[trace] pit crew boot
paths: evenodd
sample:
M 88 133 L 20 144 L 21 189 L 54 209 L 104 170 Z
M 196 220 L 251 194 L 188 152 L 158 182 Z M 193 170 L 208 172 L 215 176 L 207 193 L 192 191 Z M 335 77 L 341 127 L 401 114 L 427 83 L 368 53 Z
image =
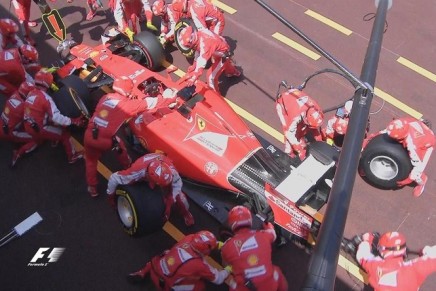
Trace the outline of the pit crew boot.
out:
M 87 15 L 86 18 L 87 21 L 91 21 L 95 16 L 97 14 L 97 10 L 90 6 L 90 10 Z
M 84 157 L 84 153 L 83 151 L 79 151 L 75 153 L 70 157 L 69 156 L 68 162 L 71 164 L 75 163 L 78 160 L 83 158 Z
M 11 164 L 11 168 L 14 167 L 17 161 L 21 156 L 20 154 L 19 156 L 18 150 L 14 150 L 13 152 Z
M 97 187 L 95 186 L 88 186 L 87 189 L 88 192 L 92 198 L 94 198 L 98 196 L 99 196 L 99 194 L 97 190 Z
M 421 179 L 422 179 L 421 183 L 416 186 L 415 187 L 413 191 L 413 195 L 414 197 L 418 197 L 422 195 L 423 191 L 424 191 L 425 185 L 428 179 L 428 178 L 423 172 Z
M 38 25 L 36 21 L 28 21 L 28 26 L 31 27 L 36 27 Z
M 149 261 L 143 268 L 138 271 L 131 273 L 127 276 L 128 281 L 132 283 L 137 283 L 143 281 L 148 273 L 150 272 L 151 268 L 151 264 Z

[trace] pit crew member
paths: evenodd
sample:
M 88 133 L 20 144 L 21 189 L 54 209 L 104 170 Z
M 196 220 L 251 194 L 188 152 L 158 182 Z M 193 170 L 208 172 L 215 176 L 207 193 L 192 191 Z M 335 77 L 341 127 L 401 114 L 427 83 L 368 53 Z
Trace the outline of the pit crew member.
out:
M 194 224 L 194 219 L 192 215 L 189 211 L 189 205 L 186 196 L 182 191 L 183 182 L 179 174 L 170 159 L 164 155 L 159 153 L 150 153 L 139 158 L 133 163 L 131 167 L 125 170 L 116 172 L 111 175 L 108 182 L 107 192 L 110 204 L 115 207 L 115 191 L 117 186 L 129 184 L 140 181 L 148 181 L 152 189 L 157 185 L 161 188 L 164 195 L 165 209 L 165 222 L 169 219 L 172 207 L 174 203 L 178 211 L 183 217 L 186 225 L 190 226 Z
M 377 247 L 378 254 L 372 254 L 372 245 L 374 237 L 371 232 L 363 235 L 363 240 L 358 246 L 356 254 L 356 258 L 363 269 L 367 272 L 370 285 L 377 291 L 386 290 L 391 290 L 406 291 L 419 290 L 419 288 L 428 276 L 436 271 L 436 246 L 425 246 L 422 250 L 422 256 L 412 260 L 405 260 L 407 253 L 406 238 L 402 233 L 396 232 L 387 232 L 381 236 L 378 242 Z
M 30 37 L 30 28 L 28 27 L 35 27 L 37 23 L 33 21 L 29 21 L 30 16 L 30 12 L 31 0 L 11 0 L 11 3 L 14 8 L 16 14 L 20 24 L 24 32 L 24 37 L 25 41 L 31 45 L 35 45 L 35 44 L 34 40 Z
M 428 178 L 424 171 L 433 151 L 436 140 L 433 132 L 423 121 L 410 117 L 401 118 L 395 119 L 388 124 L 387 128 L 379 132 L 379 134 L 387 133 L 392 138 L 400 143 L 408 152 L 413 167 L 411 172 L 407 178 L 396 183 L 401 187 L 415 182 L 416 186 L 414 187 L 413 194 L 415 197 L 419 197 L 423 192 Z
M 274 227 L 271 223 L 266 223 L 263 230 L 252 230 L 252 216 L 250 210 L 243 206 L 235 206 L 230 211 L 228 215 L 228 224 L 235 235 L 227 240 L 221 248 L 221 254 L 224 265 L 232 270 L 233 280 L 230 284 L 230 290 L 275 290 L 288 291 L 288 286 L 287 281 L 279 267 L 273 265 L 271 256 L 272 250 L 272 244 L 276 238 L 276 234 Z
M 87 0 L 87 5 L 89 9 L 89 11 L 87 14 L 86 19 L 87 21 L 91 21 L 95 16 L 98 8 L 103 8 L 103 6 L 101 0 Z
M 210 2 L 211 1 L 204 0 L 191 0 L 189 3 L 189 9 L 191 17 L 195 25 L 198 30 L 208 29 L 217 34 L 222 35 L 225 23 L 224 16 L 223 12 Z
M 1 128 L 0 133 L 0 139 L 7 140 L 21 145 L 18 149 L 14 150 L 11 163 L 11 167 L 13 167 L 21 156 L 32 151 L 36 148 L 37 144 L 32 138 L 32 136 L 25 131 L 23 123 L 24 111 L 24 103 L 27 97 L 28 93 L 34 89 L 34 85 L 32 83 L 24 81 L 19 88 L 5 103 L 5 105 L 0 117 L 0 124 Z
M 306 149 L 307 145 L 306 140 L 306 135 L 311 134 L 314 139 L 318 141 L 322 140 L 322 135 L 320 130 L 323 120 L 323 113 L 316 101 L 302 91 L 292 88 L 280 95 L 276 102 L 276 107 L 277 113 L 281 122 L 284 133 L 285 151 L 287 153 L 292 157 L 294 157 L 296 153 L 302 161 L 306 156 Z
M 15 21 L 12 21 L 14 20 L 7 18 L 3 18 L 5 19 L 0 19 L 0 52 L 6 49 L 13 48 L 18 48 L 24 44 L 24 42 L 19 38 L 17 34 L 19 30 L 19 28 Z
M 230 47 L 224 38 L 208 30 L 195 31 L 191 26 L 189 26 L 182 29 L 180 33 L 180 40 L 183 46 L 192 48 L 196 51 L 194 63 L 188 68 L 187 73 L 179 82 L 186 82 L 186 86 L 193 85 L 200 76 L 201 76 L 208 61 L 211 60 L 212 64 L 206 74 L 208 85 L 217 92 L 219 92 L 219 78 L 223 71 L 226 77 L 238 77 L 242 74 L 235 66 L 231 57 Z
M 66 127 L 73 124 L 80 127 L 84 125 L 83 118 L 70 118 L 61 114 L 54 102 L 52 98 L 47 92 L 53 82 L 53 78 L 52 74 L 44 70 L 42 70 L 35 74 L 35 89 L 29 92 L 24 105 L 24 124 L 26 132 L 30 134 L 35 142 L 39 144 L 46 140 L 55 142 L 60 141 L 63 145 L 68 158 L 68 163 L 74 163 L 79 159 L 83 157 L 83 152 L 76 150 L 72 142 L 71 136 L 69 131 Z
M 133 282 L 137 282 L 142 280 L 149 274 L 157 290 L 194 290 L 199 291 L 206 290 L 205 281 L 209 281 L 217 285 L 222 284 L 229 274 L 227 270 L 219 270 L 209 264 L 204 258 L 209 255 L 211 251 L 217 248 L 217 239 L 211 232 L 203 230 L 193 234 L 187 235 L 170 249 L 165 251 L 161 254 L 152 258 L 143 268 L 136 272 L 129 274 L 128 279 Z
M 152 23 L 152 16 L 153 14 L 148 0 L 111 0 L 109 3 L 109 7 L 113 10 L 115 19 L 118 25 L 119 30 L 128 34 L 136 33 L 138 32 L 137 25 L 137 21 L 141 16 L 142 12 L 144 12 L 146 19 L 146 24 L 147 28 L 152 30 L 157 31 L 157 29 Z
M 124 76 L 115 79 L 112 87 L 115 92 L 107 94 L 100 99 L 93 115 L 89 122 L 84 138 L 86 169 L 86 178 L 88 186 L 88 192 L 93 197 L 98 196 L 97 187 L 98 182 L 97 175 L 97 163 L 104 151 L 114 150 L 117 154 L 117 158 L 124 169 L 128 168 L 131 164 L 131 160 L 128 154 L 124 143 L 116 134 L 122 125 L 135 116 L 144 111 L 153 109 L 162 106 L 167 106 L 167 101 L 165 98 L 149 97 L 138 99 L 138 96 L 133 96 L 133 91 L 134 85 L 132 80 Z

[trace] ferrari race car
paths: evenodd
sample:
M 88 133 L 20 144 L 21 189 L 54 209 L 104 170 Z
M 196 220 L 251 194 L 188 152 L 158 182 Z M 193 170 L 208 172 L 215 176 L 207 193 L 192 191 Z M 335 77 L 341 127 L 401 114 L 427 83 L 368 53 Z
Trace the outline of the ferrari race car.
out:
M 154 71 L 161 66 L 163 59 L 163 48 L 154 34 L 145 31 L 136 35 L 132 43 L 125 35 L 117 33 L 107 36 L 102 44 L 94 47 L 83 44 L 74 44 L 64 58 L 64 65 L 55 73 L 58 89 L 52 95 L 61 112 L 74 118 L 81 115 L 90 116 L 100 95 L 94 93 L 101 90 L 109 91 L 115 77 L 127 76 L 135 82 L 134 94 L 139 97 L 155 96 L 169 90 L 176 93 L 180 101 L 176 107 L 161 108 L 153 112 L 144 112 L 129 122 L 124 132 L 126 140 L 132 143 L 139 142 L 147 152 L 163 152 L 172 160 L 184 180 L 184 191 L 196 203 L 222 223 L 226 221 L 228 210 L 236 204 L 243 204 L 261 217 L 272 221 L 281 227 L 283 236 L 291 238 L 295 236 L 306 239 L 312 234 L 316 234 L 320 224 L 313 216 L 327 201 L 335 171 L 335 166 L 339 156 L 338 149 L 322 142 L 310 142 L 307 158 L 301 162 L 298 158 L 291 158 L 279 149 L 253 133 L 240 117 L 236 114 L 224 98 L 201 81 L 197 82 L 195 87 L 185 87 L 160 73 Z M 151 233 L 161 228 L 163 224 L 164 203 L 160 194 L 148 188 L 148 183 L 121 186 L 116 190 L 118 216 L 125 230 L 131 235 Z M 372 164 L 378 157 L 369 153 L 369 166 L 365 168 L 367 176 L 373 170 Z M 365 150 L 370 153 L 372 140 Z M 383 154 L 384 158 L 390 159 L 387 154 Z M 378 179 L 385 178 L 379 174 Z

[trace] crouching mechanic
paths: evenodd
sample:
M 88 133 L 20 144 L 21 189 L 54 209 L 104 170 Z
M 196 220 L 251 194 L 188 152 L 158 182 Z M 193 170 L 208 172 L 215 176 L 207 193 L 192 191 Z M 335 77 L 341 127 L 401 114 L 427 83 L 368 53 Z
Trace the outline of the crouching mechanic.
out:
M 413 167 L 412 170 L 407 178 L 401 181 L 397 182 L 397 185 L 401 187 L 415 182 L 416 184 L 412 194 L 416 197 L 419 197 L 423 192 L 428 178 L 424 171 L 434 148 L 436 140 L 433 131 L 423 122 L 411 117 L 406 117 L 392 120 L 385 130 L 380 131 L 380 133 L 387 133 L 392 138 L 400 143 L 404 148 L 408 150 L 409 156 Z
M 276 102 L 276 109 L 284 131 L 285 152 L 294 158 L 296 153 L 301 160 L 305 159 L 307 145 L 306 140 L 306 136 L 310 133 L 315 140 L 320 141 L 322 140 L 322 135 L 320 130 L 323 120 L 323 113 L 317 102 L 303 92 L 295 88 L 291 88 L 279 97 Z
M 228 217 L 228 223 L 231 229 L 234 233 L 234 236 L 227 240 L 221 248 L 221 255 L 223 260 L 223 264 L 232 271 L 234 281 L 230 282 L 230 290 L 268 290 L 273 291 L 277 290 L 284 291 L 288 291 L 288 284 L 282 272 L 279 267 L 273 265 L 271 256 L 272 250 L 272 244 L 276 238 L 276 234 L 274 227 L 271 223 L 266 223 L 263 230 L 252 230 L 252 216 L 250 210 L 243 206 L 236 206 L 230 210 Z
M 131 159 L 128 154 L 125 144 L 116 134 L 121 127 L 129 120 L 144 111 L 159 108 L 159 106 L 167 106 L 174 98 L 149 97 L 138 99 L 133 90 L 134 86 L 133 82 L 129 77 L 123 77 L 115 79 L 112 88 L 115 92 L 107 94 L 100 99 L 97 105 L 94 113 L 89 122 L 85 132 L 84 139 L 86 170 L 86 176 L 88 187 L 88 191 L 92 198 L 99 195 L 97 191 L 98 180 L 97 175 L 97 164 L 102 154 L 106 151 L 113 150 L 116 152 L 118 160 L 124 169 L 128 168 L 131 163 Z
M 209 255 L 211 251 L 217 248 L 217 239 L 210 231 L 200 231 L 194 234 L 187 235 L 170 249 L 165 251 L 160 255 L 153 257 L 143 268 L 136 272 L 129 274 L 128 279 L 134 282 L 141 281 L 149 274 L 157 290 L 169 291 L 170 290 L 192 290 L 199 291 L 206 290 L 205 281 L 211 282 L 217 285 L 222 284 L 229 275 L 229 271 L 225 270 L 219 270 L 209 264 L 204 258 Z
M 186 196 L 182 191 L 183 182 L 172 162 L 169 158 L 162 154 L 158 153 L 150 153 L 139 158 L 133 163 L 131 167 L 125 170 L 116 172 L 111 175 L 108 181 L 107 193 L 109 196 L 109 201 L 115 208 L 115 191 L 117 186 L 129 184 L 140 181 L 148 181 L 152 189 L 157 185 L 161 188 L 164 195 L 165 209 L 165 221 L 169 220 L 172 206 L 175 203 L 177 209 L 184 218 L 185 223 L 188 227 L 194 224 L 194 219 L 189 210 L 189 205 Z
M 235 66 L 231 58 L 230 47 L 224 38 L 208 30 L 195 31 L 191 26 L 189 26 L 182 29 L 179 36 L 183 46 L 195 49 L 195 59 L 193 64 L 188 68 L 187 73 L 179 82 L 185 81 L 186 86 L 190 86 L 194 84 L 202 74 L 209 60 L 211 60 L 212 64 L 206 74 L 208 86 L 218 92 L 219 92 L 219 78 L 223 71 L 226 77 L 238 77 L 242 74 Z
M 358 246 L 356 254 L 356 259 L 362 267 L 368 274 L 368 279 L 370 284 L 376 291 L 389 290 L 408 291 L 419 290 L 419 288 L 428 276 L 436 271 L 436 246 L 425 246 L 422 251 L 422 256 L 412 260 L 404 261 L 407 254 L 406 239 L 404 235 L 398 232 L 387 232 L 380 237 L 377 246 L 377 254 L 372 254 L 372 246 L 374 238 L 373 233 L 367 233 L 363 235 L 363 240 Z
M 85 121 L 82 117 L 72 118 L 62 115 L 50 95 L 48 95 L 47 91 L 53 83 L 53 77 L 51 73 L 42 70 L 35 74 L 35 89 L 31 91 L 26 99 L 24 109 L 24 124 L 26 132 L 30 134 L 35 142 L 39 144 L 46 140 L 56 142 L 60 141 L 63 145 L 68 158 L 68 163 L 74 163 L 79 159 L 83 157 L 83 151 L 76 151 L 72 142 L 70 132 L 66 127 L 73 125 L 81 127 L 85 125 Z

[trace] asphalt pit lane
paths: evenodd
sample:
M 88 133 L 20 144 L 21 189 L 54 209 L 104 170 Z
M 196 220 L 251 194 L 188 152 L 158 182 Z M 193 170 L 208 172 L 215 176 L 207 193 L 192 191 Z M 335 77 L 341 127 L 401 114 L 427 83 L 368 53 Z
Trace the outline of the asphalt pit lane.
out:
M 53 210 L 48 210 L 44 211 L 38 211 L 38 212 L 43 219 L 39 224 L 35 226 L 35 230 L 38 234 L 43 235 L 49 235 L 53 234 L 59 229 L 62 224 L 62 218 L 61 214 Z

